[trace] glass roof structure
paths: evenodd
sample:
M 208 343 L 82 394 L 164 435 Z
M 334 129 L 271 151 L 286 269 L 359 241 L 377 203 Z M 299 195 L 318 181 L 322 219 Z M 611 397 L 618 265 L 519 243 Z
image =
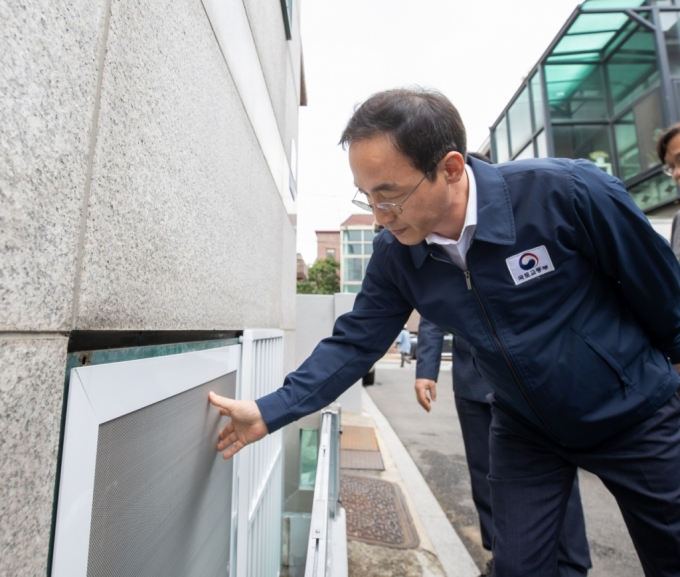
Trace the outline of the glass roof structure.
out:
M 543 156 L 561 156 L 589 159 L 608 172 L 622 179 L 640 207 L 650 211 L 678 198 L 677 188 L 661 176 L 661 164 L 655 154 L 655 140 L 664 127 L 680 119 L 680 0 L 585 0 L 574 12 L 491 129 L 492 158 L 496 162 Z

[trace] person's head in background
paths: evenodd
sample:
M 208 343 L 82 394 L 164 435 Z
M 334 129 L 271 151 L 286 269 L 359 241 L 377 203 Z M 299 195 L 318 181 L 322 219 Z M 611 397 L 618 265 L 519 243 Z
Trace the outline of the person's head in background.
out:
M 680 123 L 676 123 L 667 128 L 661 135 L 657 143 L 657 152 L 659 159 L 664 166 L 664 172 L 673 178 L 676 183 L 680 186 Z

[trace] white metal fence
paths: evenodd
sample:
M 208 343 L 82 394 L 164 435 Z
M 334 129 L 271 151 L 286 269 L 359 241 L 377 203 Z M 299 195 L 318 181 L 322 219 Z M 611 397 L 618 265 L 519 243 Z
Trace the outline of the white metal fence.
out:
M 281 556 L 283 457 L 283 442 L 282 429 L 249 446 L 235 456 L 234 469 L 230 577 L 275 577 L 280 574 Z M 256 399 L 277 389 L 283 382 L 283 330 L 245 330 L 242 339 L 241 369 L 237 397 L 241 399 Z
M 340 475 L 340 413 L 338 409 L 330 408 L 322 410 L 313 508 L 305 571 L 305 577 L 347 577 L 347 568 L 346 533 L 344 511 L 339 505 Z

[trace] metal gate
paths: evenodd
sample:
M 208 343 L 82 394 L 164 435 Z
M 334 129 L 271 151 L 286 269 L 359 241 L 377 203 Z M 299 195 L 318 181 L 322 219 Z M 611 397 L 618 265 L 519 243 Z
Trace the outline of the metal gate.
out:
M 233 507 L 232 512 L 231 577 L 276 577 L 280 574 L 281 558 L 283 471 L 283 433 L 280 429 L 256 443 L 247 446 L 234 457 Z M 281 386 L 283 379 L 283 330 L 245 330 L 242 339 L 242 353 L 240 379 L 237 398 L 253 400 L 274 391 Z

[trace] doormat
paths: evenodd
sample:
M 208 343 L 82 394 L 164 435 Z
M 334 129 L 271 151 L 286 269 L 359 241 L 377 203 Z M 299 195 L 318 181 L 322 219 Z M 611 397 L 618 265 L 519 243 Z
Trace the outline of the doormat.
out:
M 394 483 L 372 478 L 343 475 L 341 477 L 341 493 L 342 505 L 346 512 L 347 526 L 347 538 L 371 544 L 402 549 L 419 547 L 419 538 L 400 488 Z
M 384 464 L 379 451 L 358 451 L 341 449 L 340 454 L 341 452 L 341 469 L 381 470 L 384 470 Z
M 341 468 L 346 469 L 384 470 L 384 465 L 380 453 L 373 427 L 349 426 L 343 426 L 341 438 Z
M 346 425 L 342 427 L 341 444 L 341 449 L 349 450 L 370 451 L 378 451 L 379 449 L 375 435 L 374 427 L 367 427 Z

